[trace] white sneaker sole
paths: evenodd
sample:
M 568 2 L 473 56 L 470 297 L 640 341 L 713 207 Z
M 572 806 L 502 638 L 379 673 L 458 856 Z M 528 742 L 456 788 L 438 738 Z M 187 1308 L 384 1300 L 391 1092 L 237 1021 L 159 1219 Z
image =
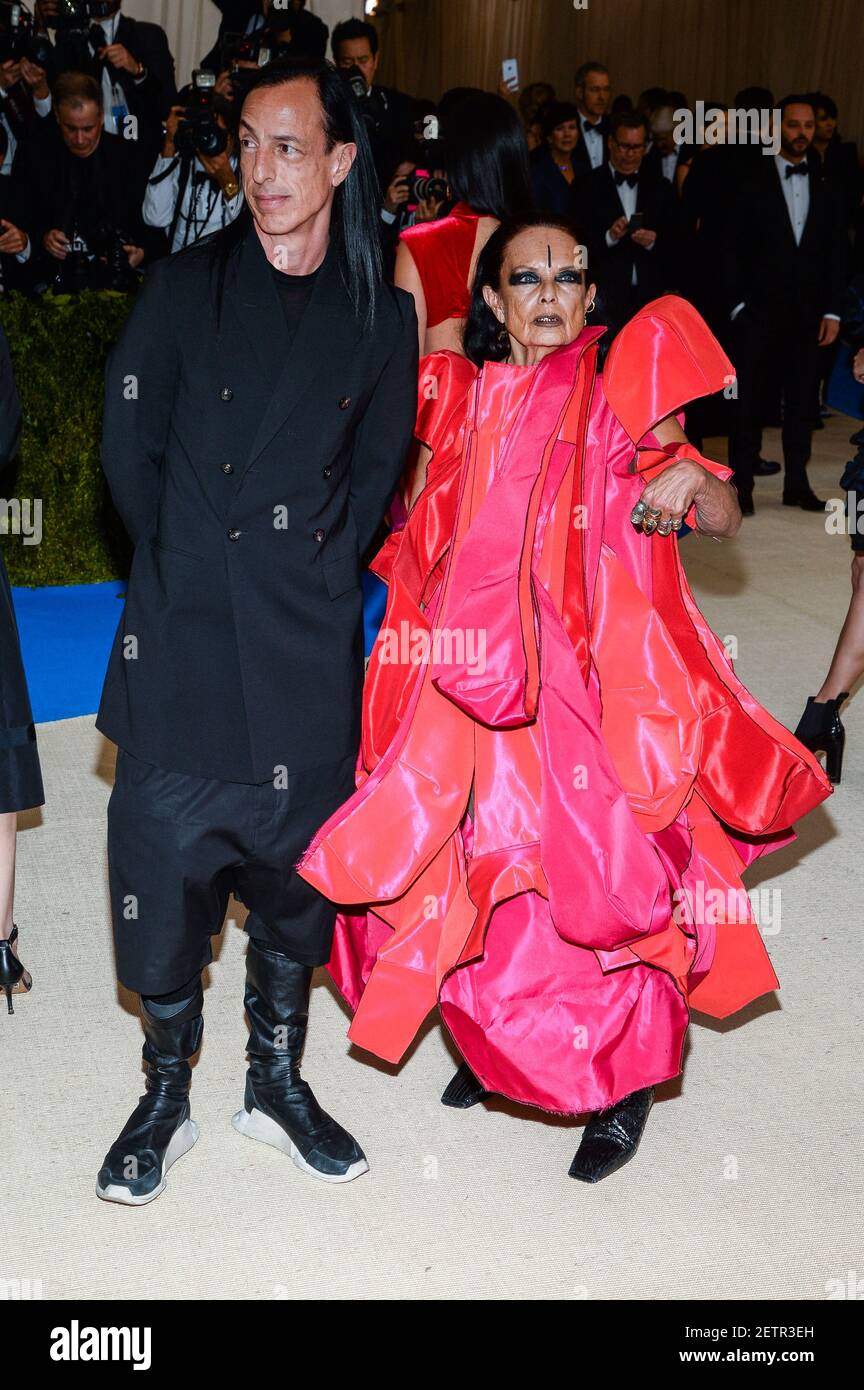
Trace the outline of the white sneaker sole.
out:
M 369 1164 L 365 1158 L 353 1163 L 343 1175 L 321 1173 L 307 1162 L 288 1135 L 276 1122 L 256 1108 L 251 1113 L 242 1108 L 232 1116 L 232 1125 L 240 1134 L 267 1144 L 288 1155 L 300 1170 L 320 1180 L 333 1184 L 342 1184 L 353 1180 L 369 1170 Z
M 192 1148 L 199 1138 L 199 1129 L 195 1121 L 190 1118 L 180 1126 L 173 1136 L 165 1153 L 159 1184 L 152 1192 L 142 1195 L 134 1195 L 128 1187 L 118 1184 L 110 1184 L 102 1188 L 97 1181 L 95 1194 L 103 1200 L 131 1206 L 141 1206 L 154 1200 L 167 1188 L 166 1173 L 175 1162 Z

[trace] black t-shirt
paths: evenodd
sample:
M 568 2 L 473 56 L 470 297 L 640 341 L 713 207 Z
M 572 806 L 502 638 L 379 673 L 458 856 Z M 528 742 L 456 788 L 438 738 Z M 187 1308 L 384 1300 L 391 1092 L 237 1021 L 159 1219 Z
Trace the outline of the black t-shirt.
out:
M 286 325 L 288 346 L 292 342 L 301 318 L 307 305 L 320 269 L 306 275 L 293 275 L 280 270 L 271 264 L 270 268 L 284 314 Z

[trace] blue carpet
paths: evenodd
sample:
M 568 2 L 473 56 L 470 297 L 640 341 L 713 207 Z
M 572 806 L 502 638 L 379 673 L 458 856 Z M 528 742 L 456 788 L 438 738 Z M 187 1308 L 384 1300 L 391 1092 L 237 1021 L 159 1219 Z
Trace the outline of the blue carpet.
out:
M 119 580 L 101 584 L 12 589 L 34 719 L 37 723 L 96 713 L 105 672 L 120 612 L 125 585 Z M 371 573 L 363 576 L 365 641 L 367 654 L 371 649 L 384 612 L 386 586 Z

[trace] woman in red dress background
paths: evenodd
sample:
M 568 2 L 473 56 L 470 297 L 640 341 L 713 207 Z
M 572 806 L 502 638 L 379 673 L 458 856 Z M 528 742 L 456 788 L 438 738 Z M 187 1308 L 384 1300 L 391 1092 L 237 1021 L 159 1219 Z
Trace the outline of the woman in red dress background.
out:
M 479 253 L 501 220 L 527 211 L 532 201 L 527 145 L 522 127 L 513 108 L 502 97 L 478 91 L 451 102 L 442 118 L 444 149 L 449 189 L 457 201 L 448 216 L 406 229 L 401 235 L 396 259 L 395 284 L 413 295 L 417 314 L 421 354 L 449 349 L 461 353 L 464 326 L 470 300 L 470 290 Z
M 626 1163 L 639 1142 L 657 1084 L 679 1074 L 690 1007 L 723 1018 L 778 985 L 740 878 L 753 859 L 790 841 L 792 823 L 827 796 L 831 787 L 812 755 L 748 693 L 696 605 L 681 567 L 675 533 L 683 517 L 699 533 L 732 536 L 741 521 L 728 470 L 689 447 L 675 415 L 691 399 L 720 389 L 732 366 L 694 309 L 671 295 L 644 307 L 619 334 L 601 376 L 595 360 L 603 329 L 584 326 L 595 293 L 577 266 L 581 247 L 567 223 L 534 217 L 496 231 L 480 255 L 463 357 L 445 350 L 422 361 L 416 435 L 423 448 L 415 501 L 403 531 L 391 534 L 372 567 L 389 585 L 387 612 L 369 666 L 356 794 L 321 828 L 300 863 L 300 873 L 337 903 L 369 905 L 339 920 L 329 969 L 355 1014 L 349 1037 L 391 1063 L 400 1060 L 424 1018 L 436 1006 L 465 1061 L 442 1097 L 447 1104 L 470 1106 L 493 1092 L 558 1114 L 592 1113 L 569 1174 L 593 1183 Z

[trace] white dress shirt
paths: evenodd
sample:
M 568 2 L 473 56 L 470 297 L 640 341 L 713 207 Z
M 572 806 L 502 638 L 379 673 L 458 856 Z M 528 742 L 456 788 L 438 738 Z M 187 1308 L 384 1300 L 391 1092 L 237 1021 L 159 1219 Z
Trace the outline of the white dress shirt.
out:
M 242 189 L 228 202 L 196 158 L 186 186 L 171 248 L 172 253 L 235 221 L 243 205 Z M 179 189 L 180 173 L 180 162 L 178 158 L 159 155 L 150 176 L 143 203 L 143 220 L 147 225 L 166 229 L 170 228 Z M 158 182 L 152 182 L 169 169 L 173 161 L 174 169 Z M 232 167 L 237 171 L 237 157 L 231 156 Z
M 779 153 L 774 156 L 775 164 L 787 207 L 796 244 L 800 245 L 810 205 L 809 174 L 806 161 L 801 161 L 806 173 L 788 177 L 785 170 L 797 167 L 792 161 L 787 160 L 783 154 Z
M 592 169 L 599 167 L 603 161 L 603 136 L 600 122 L 592 123 L 585 117 L 580 117 L 580 123 L 582 130 L 582 135 L 591 165 Z
M 672 153 L 662 156 L 660 161 L 661 165 L 662 176 L 670 182 L 674 182 L 678 159 L 678 151 L 673 151 Z
M 622 207 L 623 213 L 629 220 L 636 211 L 638 198 L 638 185 L 632 186 L 625 182 L 616 185 L 616 192 Z M 618 244 L 607 229 L 605 240 L 608 248 Z M 635 286 L 638 282 L 637 270 L 634 263 L 631 279 L 631 285 Z M 611 162 L 607 162 L 614 181 L 617 172 Z
M 791 227 L 796 243 L 800 246 L 810 207 L 810 183 L 809 170 L 806 162 L 802 161 L 805 173 L 787 177 L 786 169 L 796 167 L 793 161 L 788 160 L 781 152 L 774 156 L 775 165 L 789 216 Z M 732 311 L 730 319 L 735 320 L 739 313 L 745 306 L 745 301 L 741 301 Z M 839 315 L 829 313 L 822 316 L 839 321 Z

